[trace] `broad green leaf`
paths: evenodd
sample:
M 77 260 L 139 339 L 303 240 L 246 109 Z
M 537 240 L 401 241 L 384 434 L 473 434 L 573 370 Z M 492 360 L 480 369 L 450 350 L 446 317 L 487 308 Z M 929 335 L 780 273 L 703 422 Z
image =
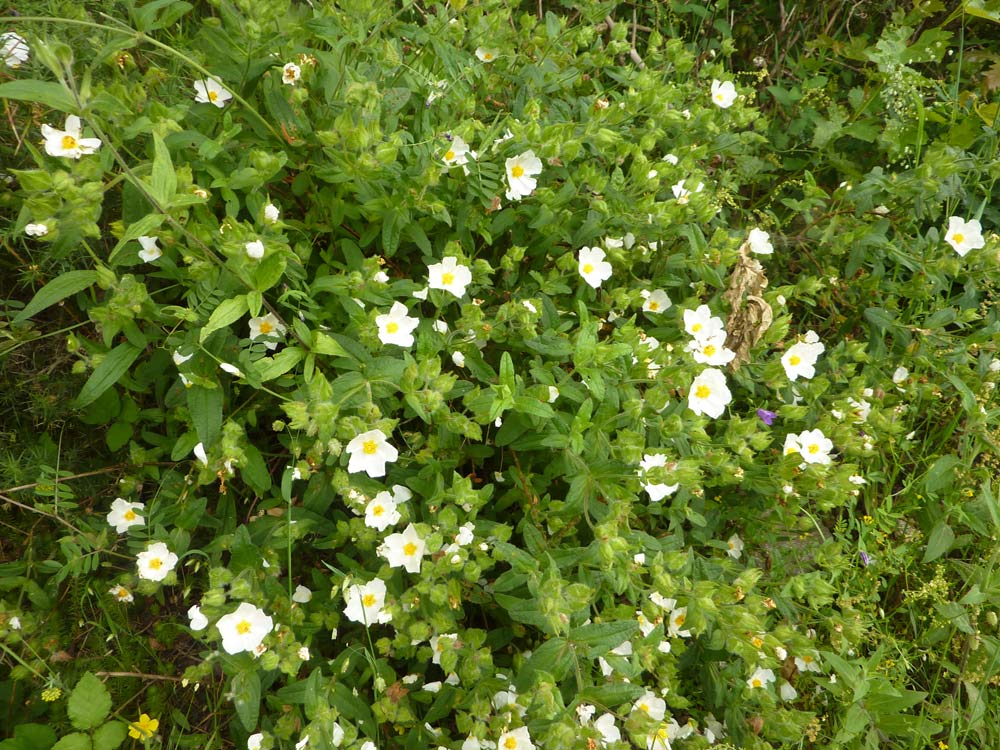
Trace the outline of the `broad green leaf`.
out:
M 112 703 L 109 692 L 101 680 L 88 671 L 82 677 L 70 695 L 67 702 L 67 714 L 74 727 L 81 730 L 91 729 L 104 721 L 107 717 L 110 711 Z
M 632 702 L 644 693 L 645 689 L 641 686 L 627 683 L 613 683 L 606 685 L 586 688 L 577 693 L 577 700 L 606 708 L 611 708 Z
M 312 350 L 314 353 L 334 356 L 349 357 L 350 355 L 339 342 L 334 339 L 329 335 L 317 330 L 313 332 L 312 341 Z
M 960 460 L 956 455 L 948 454 L 938 458 L 928 471 L 924 481 L 924 485 L 927 492 L 934 493 L 951 486 L 954 481 L 956 467 L 960 464 Z
M 97 281 L 98 272 L 93 270 L 77 270 L 64 273 L 49 282 L 39 290 L 24 309 L 13 318 L 13 323 L 20 323 L 64 299 L 89 287 Z
M 80 732 L 75 732 L 64 736 L 53 746 L 52 750 L 92 750 L 92 744 L 89 736 Z
M 260 678 L 256 671 L 238 673 L 233 677 L 232 686 L 233 700 L 237 715 L 244 729 L 248 732 L 254 731 L 258 722 L 261 694 Z
M 590 623 L 572 629 L 568 636 L 570 641 L 577 644 L 588 646 L 591 650 L 592 655 L 601 655 L 619 646 L 640 629 L 638 623 L 635 619 L 602 623 Z
M 163 206 L 167 206 L 176 192 L 177 180 L 169 152 L 162 138 L 155 131 L 153 135 L 154 153 L 150 190 L 154 198 Z
M 946 553 L 950 550 L 955 540 L 955 533 L 943 518 L 934 527 L 929 535 L 927 544 L 923 558 L 923 562 L 927 563 L 937 559 Z
M 287 347 L 272 358 L 268 357 L 257 361 L 254 366 L 261 381 L 267 381 L 278 377 L 291 370 L 302 360 L 305 355 L 304 351 L 297 347 Z
M 77 104 L 73 97 L 62 85 L 56 83 L 27 79 L 29 80 L 17 80 L 0 84 L 0 98 L 10 99 L 40 103 L 50 108 L 71 114 L 77 110 Z M 63 123 L 50 123 L 54 127 L 61 128 Z
M 211 446 L 216 440 L 221 429 L 223 409 L 223 394 L 221 388 L 208 388 L 198 385 L 194 385 L 186 389 L 188 408 L 200 442 L 207 446 Z
M 91 374 L 73 404 L 74 408 L 82 408 L 92 403 L 120 379 L 143 351 L 129 343 L 123 343 L 111 350 L 97 366 Z
M 212 313 L 200 334 L 199 340 L 203 342 L 212 333 L 240 319 L 248 310 L 248 301 L 246 295 L 240 295 L 233 298 L 222 301 Z
M 263 495 L 271 487 L 272 481 L 266 465 L 260 452 L 254 445 L 247 443 L 243 448 L 248 462 L 240 469 L 242 477 L 249 487 L 259 495 Z
M 49 750 L 57 740 L 57 736 L 54 730 L 46 725 L 30 723 L 17 725 L 13 729 L 13 738 L 0 742 L 0 750 Z
M 127 729 L 125 723 L 118 721 L 109 721 L 101 726 L 94 732 L 93 739 L 94 750 L 115 750 L 126 740 Z
M 536 675 L 540 673 L 550 674 L 558 682 L 565 676 L 577 659 L 570 643 L 565 638 L 552 638 L 533 651 L 532 655 L 520 668 L 514 683 L 518 692 L 528 692 L 534 684 Z
M 126 246 L 128 242 L 136 240 L 141 236 L 147 236 L 161 225 L 165 221 L 165 216 L 161 214 L 148 214 L 128 227 L 122 237 L 114 247 L 108 259 L 108 263 L 114 263 L 120 251 Z

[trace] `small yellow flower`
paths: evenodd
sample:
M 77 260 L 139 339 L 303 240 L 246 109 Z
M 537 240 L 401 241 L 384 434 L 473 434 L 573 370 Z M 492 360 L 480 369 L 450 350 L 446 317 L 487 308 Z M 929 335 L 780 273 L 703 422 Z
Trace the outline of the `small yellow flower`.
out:
M 53 702 L 59 699 L 62 694 L 62 690 L 57 687 L 50 687 L 43 690 L 41 696 L 43 701 L 48 702 Z
M 136 722 L 130 724 L 129 731 L 130 738 L 146 740 L 152 737 L 158 728 L 160 722 L 156 719 L 151 719 L 148 714 L 143 713 Z

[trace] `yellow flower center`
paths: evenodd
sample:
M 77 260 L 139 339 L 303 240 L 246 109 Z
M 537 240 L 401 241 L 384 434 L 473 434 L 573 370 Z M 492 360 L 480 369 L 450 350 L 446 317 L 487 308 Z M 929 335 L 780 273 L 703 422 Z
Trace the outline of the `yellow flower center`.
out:
M 375 605 L 376 601 L 376 596 L 370 593 L 363 596 L 362 601 L 364 607 L 369 608 Z
M 508 750 L 515 750 L 518 744 L 516 738 L 512 737 L 508 737 L 504 742 L 504 747 Z
M 654 301 L 649 303 L 649 308 L 651 311 L 655 311 L 659 309 L 659 305 L 658 303 Z
M 373 508 L 372 513 L 374 516 L 378 517 L 384 514 L 384 506 L 378 505 Z
M 712 357 L 716 352 L 716 346 L 709 344 L 704 347 L 703 352 L 707 357 Z
M 399 330 L 399 326 L 397 322 L 393 321 L 394 322 L 389 322 L 386 326 L 386 331 L 390 334 L 394 334 Z
M 77 148 L 77 142 L 76 138 L 68 134 L 64 134 L 61 141 L 61 145 L 63 150 L 69 150 Z
M 448 286 L 452 285 L 455 280 L 454 273 L 446 272 L 442 275 L 441 280 L 443 285 Z
M 129 593 L 127 589 L 121 588 L 116 591 L 116 597 L 120 600 L 125 600 L 129 597 Z
M 132 521 L 136 519 L 137 515 L 132 509 L 128 509 L 123 515 L 124 520 L 128 521 Z
M 807 655 L 802 658 L 803 662 L 807 664 L 812 663 L 813 659 L 813 657 Z
M 813 454 L 819 453 L 820 448 L 819 444 L 810 444 L 807 448 L 808 453 Z
M 644 713 L 648 713 L 650 709 L 649 708 L 648 704 L 644 703 L 643 703 L 639 705 L 639 709 Z
M 450 161 L 454 160 L 456 156 L 454 150 L 449 149 L 444 156 L 445 161 Z
M 374 455 L 377 451 L 377 442 L 374 440 L 367 440 L 363 442 L 363 452 L 367 455 Z
M 492 60 L 493 56 L 492 53 L 486 52 L 485 52 L 483 56 L 485 61 L 487 61 Z
M 720 101 L 720 102 L 724 100 L 724 96 L 721 92 L 717 92 L 715 96 L 716 101 Z
M 700 399 L 705 399 L 709 397 L 711 393 L 710 388 L 706 385 L 702 384 L 698 385 L 695 391 L 695 396 Z
M 694 323 L 692 326 L 692 332 L 695 333 L 699 332 L 702 328 L 703 327 L 701 323 Z
M 589 263 L 585 263 L 587 264 L 584 264 L 583 269 L 582 268 L 584 274 L 589 274 L 593 273 L 594 269 L 593 265 Z
M 239 634 L 244 635 L 251 631 L 251 624 L 245 620 L 241 620 L 236 626 L 236 630 Z
M 754 688 L 758 688 L 762 687 L 762 681 L 758 678 L 753 678 L 752 683 L 752 684 Z
M 762 639 L 758 637 L 754 637 L 751 641 L 752 645 L 756 648 L 760 648 L 763 644 Z M 732 548 L 732 545 L 729 546 Z
M 159 558 L 152 558 L 148 563 L 148 567 L 153 570 L 157 570 L 161 568 L 163 564 L 162 560 Z
M 218 97 L 218 92 L 214 91 L 215 90 L 211 90 L 207 92 L 207 97 L 211 102 L 215 102 Z
M 404 545 L 403 549 L 404 555 L 408 556 L 412 556 L 416 553 L 417 549 L 417 545 L 412 542 L 409 542 Z
M 515 178 L 520 178 L 524 173 L 524 168 L 519 165 L 515 165 L 511 170 L 511 175 Z
M 964 241 L 964 234 L 956 232 L 952 236 L 953 241 L 957 244 L 962 244 Z
M 674 625 L 680 627 L 685 623 L 686 618 L 686 614 L 679 614 L 674 620 Z
M 260 333 L 266 335 L 271 333 L 274 329 L 271 323 L 266 321 L 262 321 L 259 327 Z
M 789 364 L 793 366 L 798 366 L 801 362 L 801 358 L 796 355 L 792 355 L 789 359 Z

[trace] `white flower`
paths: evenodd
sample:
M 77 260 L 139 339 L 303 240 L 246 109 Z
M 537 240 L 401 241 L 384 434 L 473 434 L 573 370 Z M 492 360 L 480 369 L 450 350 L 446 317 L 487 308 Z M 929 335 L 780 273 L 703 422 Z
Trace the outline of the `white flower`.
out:
M 263 209 L 263 216 L 264 220 L 272 224 L 277 222 L 280 217 L 280 212 L 277 206 L 269 202 Z
M 263 733 L 256 733 L 249 736 L 247 740 L 247 750 L 260 750 L 263 738 Z
M 677 156 L 671 153 L 667 153 L 662 159 L 662 161 L 665 161 L 672 165 L 676 165 L 680 162 Z
M 138 515 L 137 511 L 142 511 L 145 507 L 143 503 L 135 502 L 129 502 L 121 498 L 116 498 L 112 503 L 110 511 L 107 515 L 107 522 L 111 525 L 115 527 L 117 533 L 123 533 L 133 526 L 143 526 L 145 522 L 142 516 Z
M 476 56 L 481 62 L 490 63 L 494 61 L 498 54 L 498 50 L 491 48 L 477 47 L 475 51 Z
M 788 681 L 783 681 L 779 688 L 779 695 L 782 700 L 786 702 L 794 700 L 798 694 L 794 687 Z
M 753 228 L 749 234 L 748 241 L 751 251 L 757 254 L 769 255 L 773 253 L 773 247 L 770 241 L 769 234 L 758 228 Z
M 709 337 L 724 331 L 724 324 L 720 317 L 712 316 L 710 309 L 707 305 L 701 305 L 695 310 L 684 310 L 683 317 L 686 333 L 697 339 Z
M 348 473 L 366 472 L 371 478 L 385 476 L 385 464 L 395 462 L 398 457 L 398 450 L 386 441 L 386 435 L 380 430 L 376 429 L 359 434 L 348 443 L 346 451 L 350 457 L 348 468 Z
M 203 443 L 199 441 L 192 450 L 195 456 L 203 465 L 207 466 L 208 460 L 207 453 Z
M 612 742 L 617 742 L 621 740 L 621 733 L 615 723 L 615 717 L 613 713 L 608 712 L 603 714 L 597 719 L 593 723 L 594 728 L 598 730 L 602 736 L 602 744 L 605 745 Z
M 509 187 L 505 194 L 508 200 L 518 200 L 531 194 L 536 187 L 538 181 L 533 177 L 542 171 L 542 163 L 535 155 L 533 150 L 529 150 L 515 157 L 508 158 L 505 163 L 507 180 Z
M 349 620 L 367 625 L 389 623 L 392 618 L 391 613 L 385 609 L 386 585 L 381 579 L 376 578 L 369 583 L 349 586 L 345 593 L 345 601 L 347 602 L 344 613 Z
M 386 559 L 391 567 L 404 567 L 409 573 L 420 573 L 422 558 L 426 553 L 426 544 L 424 539 L 420 537 L 412 523 L 401 533 L 395 533 L 386 537 L 383 544 L 378 548 L 378 554 Z
M 714 366 L 723 366 L 732 361 L 736 356 L 734 352 L 725 346 L 727 335 L 723 329 L 710 334 L 695 337 L 687 346 L 687 350 L 691 353 L 694 360 L 699 363 Z
M 578 254 L 578 270 L 580 274 L 589 285 L 595 289 L 600 287 L 602 282 L 610 278 L 612 274 L 612 266 L 604 260 L 605 256 L 604 250 L 598 248 L 582 247 Z
M 399 484 L 392 485 L 392 498 L 398 506 L 407 502 L 412 498 L 412 491 L 408 488 Z
M 828 464 L 832 462 L 829 452 L 833 450 L 833 442 L 825 437 L 822 431 L 818 429 L 804 431 L 796 437 L 799 447 L 799 452 L 803 460 L 807 463 Z
M 261 645 L 263 640 L 274 628 L 273 620 L 264 611 L 249 603 L 243 601 L 235 611 L 220 618 L 216 626 L 223 639 L 222 648 L 229 654 L 236 654 L 244 651 L 253 652 Z
M 201 611 L 199 605 L 193 605 L 187 612 L 190 622 L 190 628 L 194 631 L 199 631 L 205 629 L 208 625 L 208 619 Z
M 720 417 L 732 399 L 732 395 L 727 386 L 724 373 L 718 369 L 707 368 L 693 380 L 689 394 L 688 405 L 691 410 L 700 415 L 706 415 L 713 419 Z
M 300 741 L 295 744 L 295 750 L 303 750 L 308 745 L 309 741 L 309 735 L 304 735 L 300 740 Z
M 295 590 L 292 596 L 292 601 L 299 603 L 306 603 L 310 601 L 313 595 L 310 589 L 303 585 L 298 585 Z
M 429 281 L 428 286 L 432 289 L 440 289 L 445 290 L 460 298 L 465 294 L 467 285 L 471 283 L 472 279 L 471 270 L 467 266 L 459 264 L 456 256 L 446 256 L 441 262 L 428 266 Z
M 162 542 L 154 542 L 147 547 L 147 549 L 137 555 L 138 576 L 142 579 L 156 581 L 162 581 L 174 568 L 178 561 L 178 556 L 169 550 L 166 544 Z
M 465 357 L 463 353 L 459 351 L 455 351 L 451 353 L 451 358 L 454 364 L 458 367 L 465 367 Z
M 459 546 L 466 546 L 470 544 L 474 541 L 474 525 L 472 522 L 468 522 L 459 527 L 459 531 L 454 538 L 455 543 Z
M 727 542 L 727 555 L 734 559 L 739 559 L 744 548 L 744 544 L 742 540 L 738 535 L 734 534 Z
M 466 166 L 470 157 L 473 159 L 478 159 L 478 154 L 469 148 L 468 144 L 460 136 L 454 136 L 452 139 L 448 149 L 444 154 L 442 158 L 446 165 L 450 166 L 455 165 L 463 166 L 465 173 L 468 174 L 468 169 Z
M 22 624 L 19 617 L 15 615 L 10 618 L 9 625 L 12 630 L 22 630 Z
M 897 367 L 892 376 L 892 381 L 897 385 L 899 385 L 906 381 L 909 376 L 909 372 L 906 367 L 899 366 L 901 367 Z
M 683 205 L 689 202 L 692 191 L 688 190 L 684 186 L 686 180 L 680 180 L 678 183 L 672 186 L 671 190 L 677 200 L 678 204 Z M 704 187 L 704 183 L 699 183 L 693 192 L 701 192 Z
M 262 316 L 249 319 L 249 339 L 254 340 L 263 337 L 269 339 L 273 339 L 283 337 L 287 330 L 274 313 L 268 313 Z M 272 350 L 276 349 L 277 345 L 277 341 L 273 340 L 267 340 L 263 343 L 267 349 Z
M 65 130 L 59 130 L 47 124 L 41 125 L 41 131 L 45 141 L 45 152 L 53 156 L 77 159 L 86 154 L 93 154 L 102 145 L 99 138 L 81 138 L 82 128 L 80 118 L 74 115 L 66 116 Z
M 30 223 L 25 226 L 25 234 L 32 237 L 41 237 L 47 235 L 49 230 L 47 225 L 43 223 Z
M 667 635 L 671 637 L 679 637 L 686 638 L 691 636 L 690 630 L 683 629 L 686 619 L 687 607 L 680 607 L 671 611 L 667 621 L 668 622 Z
M 245 243 L 245 251 L 248 257 L 254 260 L 260 260 L 265 255 L 265 250 L 263 242 L 259 240 L 256 240 Z
M 796 666 L 800 672 L 804 672 L 809 671 L 821 674 L 822 670 L 818 662 L 815 657 L 809 654 L 805 654 L 801 657 L 795 657 L 794 660 Z
M 130 603 L 134 601 L 134 597 L 128 589 L 121 585 L 116 585 L 108 590 L 108 593 L 114 597 L 117 601 L 121 602 Z
M 581 724 L 585 724 L 589 722 L 596 710 L 594 706 L 584 703 L 579 703 L 576 708 L 576 712 L 578 716 L 578 719 Z
M 645 299 L 642 309 L 645 312 L 658 314 L 671 307 L 672 303 L 664 290 L 660 289 L 656 289 L 651 292 L 642 292 Z
M 851 483 L 859 486 L 867 483 L 867 480 L 863 476 L 855 474 L 849 475 L 848 481 Z
M 737 96 L 734 84 L 730 81 L 721 82 L 718 80 L 713 80 L 711 87 L 711 96 L 713 103 L 722 108 L 729 108 L 734 102 Z
M 501 734 L 497 742 L 497 750 L 534 750 L 534 746 L 532 742 L 527 727 L 521 727 Z
M 651 502 L 660 502 L 663 498 L 671 495 L 678 490 L 679 484 L 668 485 L 662 484 L 644 483 L 643 487 L 648 494 Z M 642 461 L 640 463 L 640 469 L 639 473 L 640 479 L 644 479 L 644 473 L 650 469 L 656 467 L 662 467 L 666 466 L 667 460 L 665 455 L 659 454 L 644 454 Z
M 555 402 L 559 397 L 560 393 L 559 389 L 555 386 L 548 386 L 548 402 L 551 403 Z
M 193 353 L 186 355 L 181 354 L 180 349 L 175 349 L 172 355 L 172 359 L 175 365 L 175 366 L 179 367 L 194 356 Z
M 303 646 L 297 650 L 297 656 L 303 661 L 308 661 L 311 657 L 310 651 L 307 647 Z
M 645 553 L 641 552 L 633 555 L 633 562 L 637 565 L 644 565 L 646 561 L 646 557 Z
M 242 371 L 237 367 L 229 363 L 223 362 L 219 364 L 220 369 L 236 377 L 243 377 Z
M 146 262 L 151 262 L 162 256 L 162 250 L 157 246 L 157 237 L 147 236 L 144 235 L 137 238 L 142 248 L 138 253 L 139 258 Z
M 301 79 L 301 70 L 298 65 L 290 62 L 284 65 L 282 69 L 282 83 L 288 85 L 294 85 Z
M 775 676 L 773 671 L 769 669 L 765 669 L 758 667 L 747 681 L 747 685 L 752 689 L 762 688 L 775 681 Z
M 949 225 L 945 235 L 945 239 L 959 255 L 964 257 L 970 250 L 981 248 L 985 245 L 980 222 L 976 219 L 965 221 L 956 215 L 949 218 Z
M 24 38 L 13 32 L 6 32 L 0 35 L 0 56 L 6 66 L 15 69 L 28 60 L 30 55 L 30 49 Z
M 815 374 L 815 365 L 819 356 L 826 349 L 822 343 L 804 341 L 793 344 L 781 357 L 781 362 L 788 378 L 793 381 L 801 376 L 805 379 L 811 379 Z
M 378 337 L 383 344 L 393 344 L 403 347 L 413 346 L 414 340 L 412 333 L 419 323 L 419 319 L 407 316 L 408 308 L 396 300 L 390 309 L 389 313 L 376 316 L 376 324 L 378 328 Z
M 210 103 L 219 108 L 223 108 L 226 102 L 232 98 L 232 94 L 227 89 L 222 86 L 220 82 L 213 78 L 199 80 L 194 82 L 194 86 L 196 93 L 195 98 L 195 102 L 200 103 Z
M 526 308 L 530 312 L 535 314 L 539 313 L 537 309 L 533 302 L 529 300 L 522 300 L 521 302 L 522 306 Z
M 475 736 L 469 735 L 463 743 L 460 750 L 483 750 L 483 746 Z M 375 750 L 374 747 L 370 750 Z
M 641 711 L 655 721 L 662 721 L 665 715 L 666 705 L 665 701 L 657 696 L 652 692 L 648 690 L 632 705 L 632 711 Z
M 642 636 L 646 637 L 655 629 L 656 625 L 648 620 L 642 611 L 643 610 L 636 610 L 635 614 Z
M 387 491 L 381 491 L 366 505 L 365 516 L 365 522 L 366 526 L 382 531 L 398 522 L 401 518 L 395 502 Z

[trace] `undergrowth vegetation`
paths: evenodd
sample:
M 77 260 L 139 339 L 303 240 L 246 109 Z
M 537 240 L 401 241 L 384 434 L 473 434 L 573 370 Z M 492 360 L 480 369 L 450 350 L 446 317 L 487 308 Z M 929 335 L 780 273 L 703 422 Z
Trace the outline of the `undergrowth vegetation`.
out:
M 1000 16 L 991 3 L 599 2 L 232 0 L 81 3 L 34 0 L 2 19 L 0 243 L 0 730 L 2 750 L 113 750 L 118 747 L 351 749 L 994 748 L 1000 745 L 997 504 L 1000 257 L 996 203 Z

